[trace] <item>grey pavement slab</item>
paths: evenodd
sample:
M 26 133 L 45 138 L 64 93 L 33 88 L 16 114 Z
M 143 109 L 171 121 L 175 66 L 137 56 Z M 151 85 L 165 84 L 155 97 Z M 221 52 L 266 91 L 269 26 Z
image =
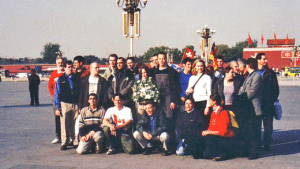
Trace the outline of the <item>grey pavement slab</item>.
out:
M 160 154 L 154 154 L 146 156 L 139 154 L 129 155 L 122 153 L 110 156 L 104 154 L 97 154 L 77 155 L 74 148 L 66 151 L 60 151 L 60 145 L 50 143 L 54 137 L 54 118 L 51 103 L 51 97 L 48 92 L 47 86 L 47 82 L 42 82 L 40 86 L 40 102 L 41 106 L 37 107 L 28 106 L 30 101 L 28 86 L 28 82 L 0 82 L 0 164 L 0 168 L 11 168 L 18 169 L 37 168 L 41 169 L 64 168 L 159 168 L 300 168 L 300 115 L 299 111 L 300 107 L 299 102 L 300 86 L 287 86 L 281 85 L 280 90 L 280 101 L 283 107 L 283 117 L 281 121 L 274 121 L 274 130 L 272 148 L 271 152 L 262 154 L 262 157 L 256 160 L 250 161 L 246 158 L 238 158 L 222 162 L 214 162 L 210 160 L 202 160 L 204 159 L 195 160 L 190 156 L 181 156 L 171 155 L 163 158 Z

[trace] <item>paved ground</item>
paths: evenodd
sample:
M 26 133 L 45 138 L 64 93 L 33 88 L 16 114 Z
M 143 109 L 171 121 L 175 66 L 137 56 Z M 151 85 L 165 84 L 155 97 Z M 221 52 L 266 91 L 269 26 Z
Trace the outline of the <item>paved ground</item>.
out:
M 159 154 L 145 156 L 138 154 L 134 155 L 120 154 L 109 156 L 102 154 L 99 155 L 93 154 L 84 155 L 80 156 L 75 154 L 75 150 L 59 151 L 60 145 L 54 145 L 50 143 L 54 136 L 54 120 L 51 105 L 51 98 L 47 91 L 47 82 L 42 82 L 40 86 L 40 107 L 28 107 L 29 99 L 28 82 L 0 82 L 0 164 L 0 168 L 14 168 L 18 169 L 29 168 L 281 168 L 300 168 L 300 115 L 298 110 L 300 109 L 299 100 L 300 89 L 299 82 L 291 81 L 285 81 L 285 85 L 281 83 L 280 92 L 280 101 L 283 107 L 284 114 L 282 121 L 275 121 L 274 126 L 275 131 L 273 137 L 272 151 L 269 153 L 264 153 L 260 159 L 250 161 L 245 158 L 238 158 L 222 162 L 213 162 L 209 160 L 195 160 L 190 156 L 181 157 L 174 155 L 163 157 Z

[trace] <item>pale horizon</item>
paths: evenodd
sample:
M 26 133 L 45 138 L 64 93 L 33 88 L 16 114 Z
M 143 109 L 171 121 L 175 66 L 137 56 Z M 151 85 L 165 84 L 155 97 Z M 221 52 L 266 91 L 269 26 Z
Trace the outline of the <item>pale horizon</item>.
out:
M 122 14 L 122 8 L 118 8 L 115 0 L 105 0 L 100 1 L 94 0 L 83 1 L 77 0 L 70 1 L 50 0 L 25 0 L 21 1 L 13 0 L 3 0 L 0 9 L 0 57 L 5 58 L 36 58 L 41 57 L 40 53 L 46 43 L 57 43 L 61 46 L 61 50 L 68 59 L 72 59 L 77 55 L 94 55 L 100 58 L 106 57 L 111 53 L 115 53 L 119 56 L 125 57 L 130 53 L 129 44 L 130 40 L 123 37 Z M 200 52 L 199 42 L 201 37 L 195 32 L 207 26 L 216 31 L 211 40 L 217 44 L 226 44 L 230 47 L 235 45 L 238 42 L 246 40 L 249 32 L 252 39 L 258 40 L 258 46 L 261 47 L 260 34 L 264 34 L 264 48 L 268 39 L 272 39 L 275 30 L 278 39 L 285 39 L 288 32 L 289 38 L 295 38 L 295 44 L 299 46 L 300 32 L 299 12 L 300 1 L 286 0 L 260 1 L 232 0 L 228 1 L 214 0 L 209 2 L 200 0 L 181 1 L 161 0 L 148 0 L 147 7 L 141 10 L 141 35 L 139 40 L 134 39 L 134 44 L 133 55 L 143 55 L 150 47 L 165 46 L 181 49 L 188 45 L 193 45 L 198 56 Z

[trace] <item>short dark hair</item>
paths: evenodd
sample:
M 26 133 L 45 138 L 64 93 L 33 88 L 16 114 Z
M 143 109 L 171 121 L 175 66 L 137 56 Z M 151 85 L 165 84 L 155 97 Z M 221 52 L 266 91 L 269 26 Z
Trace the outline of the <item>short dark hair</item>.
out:
M 264 53 L 258 53 L 256 56 L 256 60 L 261 60 L 261 59 L 263 55 L 266 56 L 266 54 Z
M 219 55 L 218 56 L 217 54 L 216 59 L 222 59 L 224 62 L 224 60 L 223 56 Z
M 64 65 L 65 68 L 67 65 L 73 65 L 73 62 L 69 60 L 67 60 Z
M 146 101 L 146 104 L 145 105 L 151 104 L 154 108 L 155 107 L 154 104 L 155 103 L 151 100 Z
M 74 62 L 76 60 L 80 63 L 84 64 L 84 59 L 85 61 L 84 57 L 79 55 L 80 56 L 76 56 L 74 59 Z
M 250 66 L 250 68 L 256 70 L 257 68 L 257 60 L 253 58 L 248 58 L 246 64 Z
M 193 105 L 195 104 L 195 100 L 191 97 L 185 97 L 185 99 L 184 103 L 188 100 L 192 100 L 190 101 L 194 104 Z
M 125 65 L 126 63 L 126 59 L 122 57 L 118 57 L 120 58 L 117 58 L 117 60 L 121 59 Z
M 158 54 L 156 52 L 155 55 L 154 53 L 152 57 L 158 56 Z
M 115 54 L 110 54 L 108 58 L 109 59 L 110 57 L 114 57 L 117 61 L 118 57 L 116 54 Z
M 128 56 L 127 61 L 129 60 L 133 60 L 131 61 L 135 63 L 135 58 L 133 57 L 129 57 Z
M 192 62 L 190 63 L 193 64 L 193 60 L 191 58 L 187 57 L 184 59 L 183 59 L 182 63 L 185 64 L 188 62 Z
M 36 72 L 35 69 L 31 69 L 31 72 L 35 73 Z
M 112 97 L 115 99 L 117 97 L 121 98 L 119 99 L 123 101 L 124 97 L 120 94 L 116 94 Z
M 156 55 L 164 55 L 166 59 L 166 53 L 164 52 L 160 52 Z
M 232 70 L 232 67 L 228 66 L 224 68 L 224 74 L 227 73 L 231 72 L 229 71 Z
M 210 98 L 211 100 L 216 101 L 216 105 L 220 106 L 221 104 L 222 99 L 221 98 L 219 95 L 214 94 L 210 96 Z
M 88 99 L 90 96 L 94 96 L 96 99 L 97 100 L 98 100 L 97 95 L 98 94 L 92 93 L 90 95 L 89 93 Z

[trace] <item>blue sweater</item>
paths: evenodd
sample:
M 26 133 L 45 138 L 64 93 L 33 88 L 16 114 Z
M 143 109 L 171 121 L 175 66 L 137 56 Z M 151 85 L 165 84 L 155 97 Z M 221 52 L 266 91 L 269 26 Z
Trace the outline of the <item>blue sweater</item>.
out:
M 187 96 L 186 95 L 186 93 L 185 93 L 188 87 L 189 80 L 192 75 L 191 73 L 187 74 L 187 75 L 182 71 L 179 76 L 179 81 L 181 85 L 181 89 L 180 98 L 183 97 Z

